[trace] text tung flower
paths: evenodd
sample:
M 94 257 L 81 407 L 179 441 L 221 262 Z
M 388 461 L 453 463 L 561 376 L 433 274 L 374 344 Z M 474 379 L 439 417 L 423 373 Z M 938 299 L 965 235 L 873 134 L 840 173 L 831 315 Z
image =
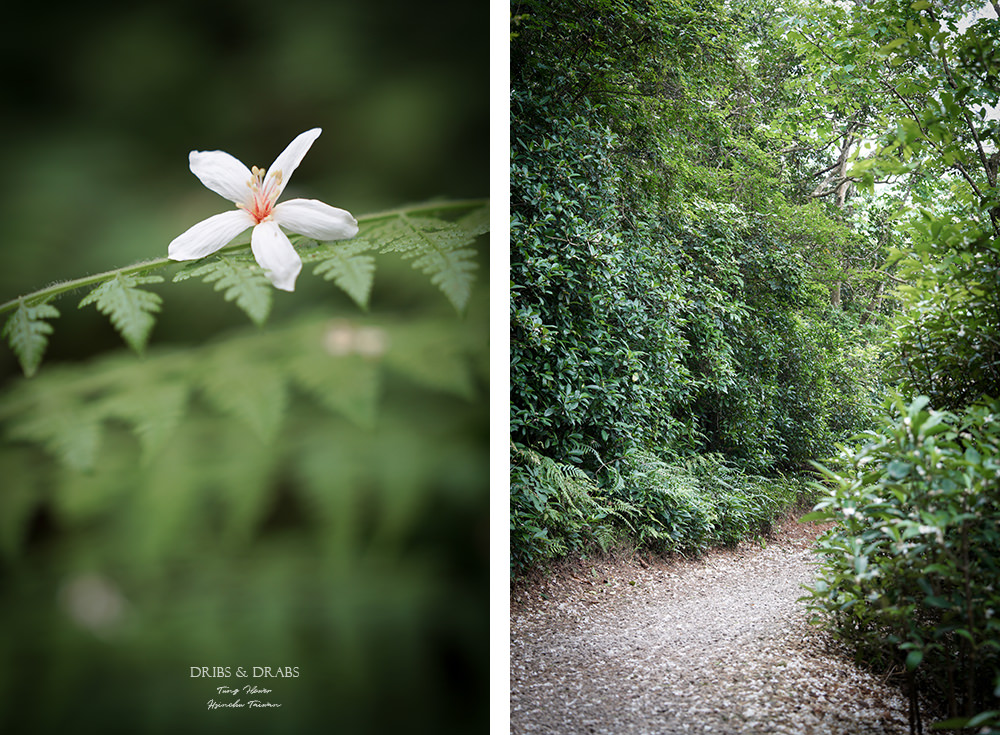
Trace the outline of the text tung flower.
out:
M 296 279 L 302 267 L 302 260 L 281 228 L 318 240 L 327 241 L 353 238 L 358 232 L 357 222 L 349 212 L 316 200 L 294 199 L 275 204 L 295 169 L 321 132 L 318 127 L 298 135 L 275 160 L 266 172 L 256 166 L 251 170 L 230 154 L 220 151 L 192 151 L 189 155 L 190 169 L 206 187 L 236 204 L 236 210 L 215 215 L 195 225 L 173 240 L 168 247 L 168 257 L 174 260 L 191 260 L 204 257 L 220 249 L 249 227 L 253 227 L 250 246 L 256 260 L 276 288 L 293 292 Z

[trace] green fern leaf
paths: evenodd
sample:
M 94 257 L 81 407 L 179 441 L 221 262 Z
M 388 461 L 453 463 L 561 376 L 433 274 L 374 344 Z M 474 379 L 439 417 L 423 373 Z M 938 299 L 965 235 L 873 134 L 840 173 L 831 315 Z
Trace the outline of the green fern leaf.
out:
M 269 442 L 275 435 L 282 419 L 288 400 L 288 394 L 285 376 L 280 372 L 270 367 L 267 361 L 226 360 L 223 354 L 205 365 L 205 371 L 200 381 L 204 394 L 211 404 L 222 412 L 236 417 L 244 421 L 262 441 Z
M 178 272 L 174 277 L 174 283 L 199 276 L 205 283 L 214 282 L 216 291 L 225 291 L 224 295 L 225 301 L 235 301 L 236 305 L 246 313 L 255 324 L 262 325 L 270 313 L 274 289 L 262 270 L 250 256 L 236 256 L 238 257 L 216 258 L 206 263 L 188 267 Z
M 474 209 L 462 217 L 458 220 L 459 224 L 466 229 L 470 236 L 477 237 L 490 231 L 490 210 L 488 206 L 482 206 Z
M 39 443 L 71 469 L 88 471 L 93 468 L 101 437 L 102 429 L 100 418 L 92 411 L 64 400 L 58 395 L 42 399 L 36 408 L 37 412 L 28 416 L 21 422 L 10 427 L 9 436 L 14 439 L 31 441 Z
M 311 517 L 318 519 L 330 531 L 322 536 L 322 543 L 333 553 L 343 557 L 362 544 L 361 537 L 364 532 L 363 507 L 357 501 L 357 497 L 350 492 L 331 492 L 330 488 L 353 488 L 362 486 L 369 480 L 371 461 L 366 453 L 358 451 L 356 429 L 353 425 L 327 422 L 325 432 L 301 432 L 292 439 L 295 455 L 294 461 L 290 464 L 291 470 L 301 482 L 295 483 L 298 497 Z
M 460 222 L 452 222 L 428 216 L 413 216 L 402 213 L 391 219 L 376 224 L 365 235 L 366 240 L 375 243 L 382 252 L 399 252 L 404 258 L 413 259 L 413 267 L 430 276 L 432 282 L 444 293 L 459 312 L 463 311 L 468 302 L 477 265 L 475 261 L 476 251 L 468 247 L 481 232 L 483 222 L 473 219 L 471 228 Z
M 358 425 L 367 428 L 374 426 L 380 385 L 378 366 L 371 360 L 352 354 L 335 357 L 327 355 L 320 359 L 312 355 L 303 355 L 293 360 L 290 366 L 292 375 L 297 384 L 316 397 L 325 407 L 342 415 Z
M 106 417 L 120 419 L 131 424 L 141 446 L 143 463 L 147 462 L 158 453 L 174 433 L 186 411 L 190 391 L 184 382 L 167 382 L 163 376 L 149 375 L 150 379 L 146 381 L 147 372 L 132 371 L 123 376 L 117 390 L 103 399 L 99 405 L 99 412 Z
M 368 254 L 336 253 L 330 257 L 318 263 L 314 270 L 314 274 L 323 276 L 327 281 L 332 280 L 336 285 L 347 293 L 361 308 L 367 309 L 369 298 L 373 283 L 375 268 L 375 258 Z
M 49 494 L 54 510 L 61 522 L 70 525 L 93 522 L 120 506 L 135 490 L 136 459 L 133 445 L 125 440 L 124 429 L 115 429 L 102 444 L 90 471 L 80 472 L 71 467 L 59 466 L 49 481 L 53 487 Z
M 250 541 L 257 527 L 271 509 L 273 501 L 271 493 L 273 486 L 274 466 L 278 459 L 273 451 L 247 451 L 246 438 L 237 431 L 226 431 L 223 424 L 221 429 L 210 429 L 213 435 L 202 438 L 195 435 L 194 440 L 201 440 L 202 444 L 211 448 L 212 456 L 206 457 L 201 466 L 206 467 L 216 499 L 223 510 L 220 519 L 220 537 L 223 542 L 241 544 Z
M 55 307 L 45 302 L 30 307 L 22 300 L 13 315 L 7 320 L 1 336 L 6 338 L 11 348 L 16 354 L 26 376 L 31 377 L 36 373 L 48 341 L 48 335 L 52 333 L 54 327 L 45 320 L 61 316 Z
M 161 282 L 165 280 L 160 276 L 147 276 L 125 275 L 119 273 L 93 290 L 80 302 L 79 308 L 94 303 L 99 311 L 108 316 L 114 326 L 128 344 L 137 352 L 142 352 L 155 322 L 154 314 L 159 311 L 162 300 L 160 296 L 152 292 L 137 288 L 137 286 Z
M 206 452 L 209 441 L 205 436 L 195 436 L 179 433 L 175 441 L 170 441 L 130 494 L 120 513 L 120 530 L 133 562 L 142 565 L 173 556 L 183 555 L 185 551 L 179 539 L 196 538 L 204 533 L 206 480 L 203 464 L 196 459 L 198 451 Z M 189 448 L 196 440 L 200 447 Z

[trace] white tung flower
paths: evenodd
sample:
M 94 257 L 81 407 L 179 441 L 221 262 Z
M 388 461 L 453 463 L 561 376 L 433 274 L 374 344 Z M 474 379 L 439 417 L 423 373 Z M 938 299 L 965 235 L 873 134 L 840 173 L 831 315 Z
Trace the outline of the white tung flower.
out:
M 236 204 L 237 209 L 212 216 L 188 229 L 168 245 L 168 257 L 174 260 L 191 260 L 204 257 L 220 249 L 249 227 L 253 227 L 251 248 L 255 258 L 275 287 L 287 291 L 293 291 L 296 279 L 302 267 L 302 260 L 279 225 L 293 232 L 321 241 L 348 239 L 358 234 L 358 224 L 349 212 L 316 200 L 294 199 L 275 204 L 297 166 L 321 132 L 318 127 L 298 135 L 275 160 L 266 172 L 255 166 L 252 171 L 236 158 L 222 151 L 192 151 L 189 155 L 190 169 L 206 187 Z

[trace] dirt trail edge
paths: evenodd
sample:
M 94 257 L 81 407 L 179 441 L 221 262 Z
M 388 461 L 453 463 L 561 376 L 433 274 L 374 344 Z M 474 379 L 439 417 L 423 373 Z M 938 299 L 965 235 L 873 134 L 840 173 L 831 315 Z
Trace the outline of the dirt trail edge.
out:
M 907 734 L 907 704 L 897 688 L 858 667 L 821 632 L 808 625 L 800 585 L 811 582 L 814 568 L 809 547 L 815 532 L 789 518 L 766 545 L 748 543 L 734 550 L 717 550 L 693 561 L 606 561 L 560 567 L 549 579 L 514 594 L 511 610 L 511 733 L 580 733 L 699 733 L 864 735 Z

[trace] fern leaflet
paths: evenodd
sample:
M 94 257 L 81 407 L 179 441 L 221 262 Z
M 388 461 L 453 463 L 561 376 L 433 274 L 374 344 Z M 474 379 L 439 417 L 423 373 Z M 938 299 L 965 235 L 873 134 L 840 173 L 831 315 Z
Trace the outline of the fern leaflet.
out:
M 235 301 L 236 305 L 246 313 L 255 324 L 260 325 L 265 322 L 271 310 L 273 288 L 262 270 L 252 258 L 244 255 L 227 258 L 216 258 L 206 263 L 187 267 L 178 272 L 173 278 L 174 282 L 200 277 L 206 283 L 214 282 L 216 291 L 224 291 L 225 301 Z
M 119 274 L 92 290 L 80 303 L 79 308 L 94 303 L 99 311 L 109 317 L 112 323 L 129 345 L 137 352 L 141 353 L 144 348 L 155 321 L 153 314 L 159 311 L 162 300 L 159 295 L 136 287 L 164 281 L 161 276 L 143 276 Z
M 418 216 L 401 213 L 395 218 L 374 225 L 368 233 L 363 233 L 366 238 L 376 243 L 382 252 L 399 252 L 404 258 L 413 259 L 413 267 L 430 276 L 432 282 L 444 293 L 459 312 L 463 311 L 468 301 L 477 265 L 474 260 L 477 251 L 469 247 L 479 235 L 481 224 L 475 221 L 472 230 L 461 222 L 452 222 L 429 216 Z
M 48 336 L 53 330 L 53 326 L 44 320 L 60 317 L 59 312 L 55 307 L 45 302 L 30 307 L 22 300 L 13 315 L 7 320 L 1 336 L 7 338 L 9 345 L 17 356 L 25 375 L 29 377 L 35 374 L 40 363 L 48 341 Z

